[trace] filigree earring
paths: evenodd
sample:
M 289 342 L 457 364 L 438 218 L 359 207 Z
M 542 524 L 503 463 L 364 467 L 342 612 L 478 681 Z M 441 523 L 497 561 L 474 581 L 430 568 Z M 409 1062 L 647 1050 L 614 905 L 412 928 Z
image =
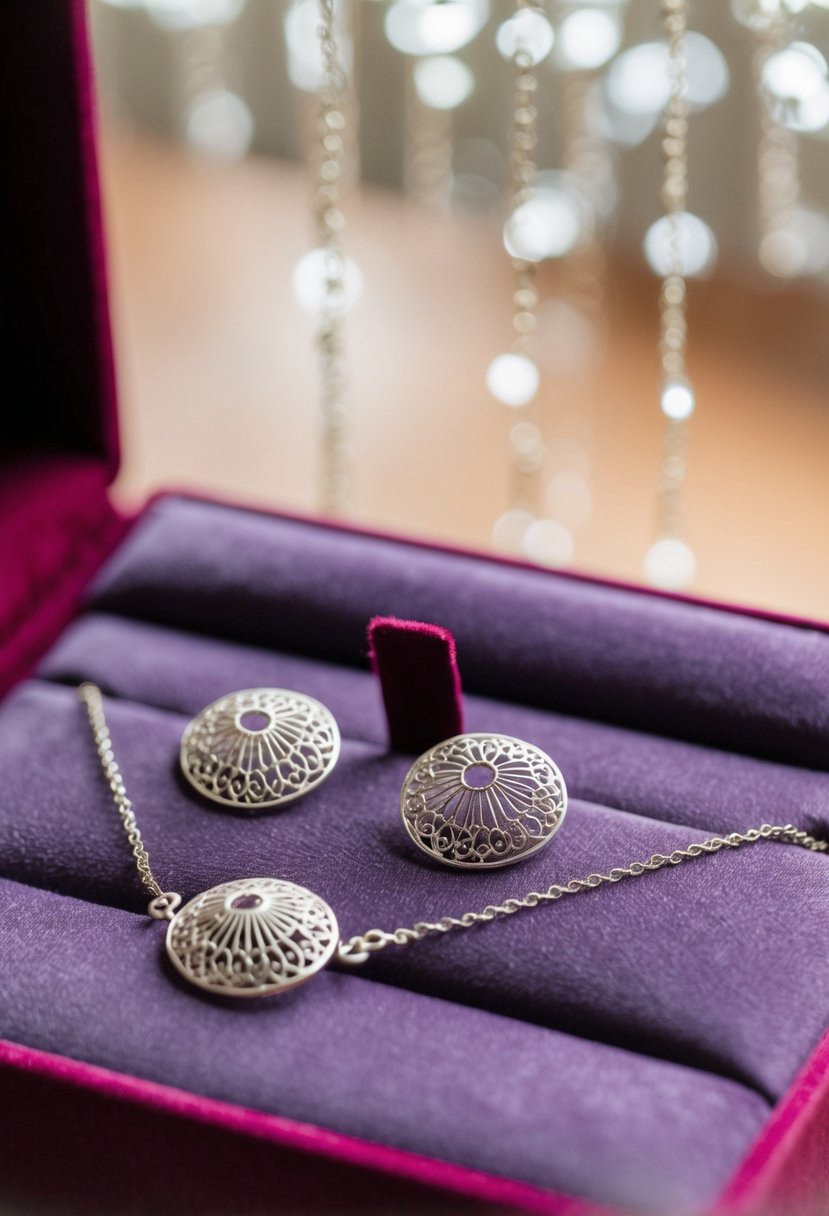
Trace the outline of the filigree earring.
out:
M 212 800 L 238 810 L 258 811 L 287 803 L 314 789 L 331 773 L 340 752 L 340 734 L 335 718 L 325 706 L 310 696 L 283 689 L 262 688 L 239 691 L 220 698 L 200 712 L 186 727 L 181 741 L 180 760 L 183 775 L 198 792 Z
M 412 765 L 404 781 L 401 796 L 401 814 L 407 834 L 422 851 L 443 864 L 465 868 L 490 868 L 512 864 L 540 850 L 559 829 L 566 813 L 567 795 L 564 779 L 554 761 L 540 749 L 515 737 L 497 734 L 462 734 L 433 746 Z

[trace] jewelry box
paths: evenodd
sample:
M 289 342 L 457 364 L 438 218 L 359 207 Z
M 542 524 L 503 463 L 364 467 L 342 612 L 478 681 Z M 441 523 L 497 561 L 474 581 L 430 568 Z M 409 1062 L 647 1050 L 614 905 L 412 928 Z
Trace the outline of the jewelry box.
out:
M 829 639 L 827 627 L 545 572 L 485 557 L 172 494 L 156 498 L 135 522 L 121 520 L 107 497 L 119 454 L 82 0 L 30 0 L 10 6 L 0 51 L 3 289 L 12 307 L 2 336 L 6 427 L 0 495 L 0 680 L 0 1076 L 2 1199 L 87 1212 L 154 1210 L 174 1197 L 179 1212 L 702 1213 L 726 1216 L 824 1212 L 829 1181 L 829 859 L 771 843 L 673 870 L 374 959 L 358 975 L 332 969 L 292 994 L 240 1009 L 182 989 L 166 971 L 74 691 L 87 678 L 105 689 L 113 740 L 156 867 L 186 895 L 242 874 L 268 872 L 312 888 L 336 907 L 344 934 L 477 907 L 765 820 L 829 836 Z M 439 623 L 456 637 L 468 729 L 521 736 L 552 754 L 572 795 L 566 823 L 548 849 L 517 866 L 484 874 L 438 869 L 409 846 L 396 817 L 401 785 L 413 756 L 387 747 L 389 725 L 366 652 L 366 624 L 375 614 Z M 185 721 L 223 692 L 262 685 L 302 689 L 332 709 L 344 738 L 336 774 L 306 799 L 269 816 L 241 817 L 198 803 L 177 774 L 177 747 Z M 422 721 L 438 710 L 414 685 L 389 700 Z

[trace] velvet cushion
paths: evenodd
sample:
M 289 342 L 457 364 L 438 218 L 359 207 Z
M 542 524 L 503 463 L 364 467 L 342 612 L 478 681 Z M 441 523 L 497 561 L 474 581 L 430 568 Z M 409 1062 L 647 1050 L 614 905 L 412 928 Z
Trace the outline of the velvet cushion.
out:
M 392 541 L 374 540 L 324 527 L 172 498 L 159 500 L 98 582 L 95 603 L 108 610 L 354 665 L 364 652 L 366 621 L 376 614 L 436 622 L 455 634 L 465 689 L 735 751 L 827 770 L 829 762 L 829 635 L 815 630 L 800 629 L 684 603 Z
M 649 1211 L 677 1211 L 716 1191 L 768 1112 L 763 1099 L 734 1082 L 347 974 L 323 973 L 308 990 L 240 1008 L 186 992 L 168 975 L 159 955 L 164 928 L 142 916 L 1 881 L 0 897 L 6 982 L 0 995 L 3 1031 L 7 1037 L 211 1096 L 232 1097 L 235 1102 L 487 1170 L 506 1168 L 513 1176 L 580 1194 L 595 1194 Z
M 726 1073 L 776 1098 L 788 1084 L 827 1024 L 827 992 L 813 977 L 813 967 L 829 967 L 829 941 L 821 932 L 829 914 L 825 859 L 781 845 L 764 845 L 638 880 L 466 933 L 374 958 L 369 973 L 397 984 Z M 334 779 L 281 813 L 249 819 L 204 806 L 177 774 L 177 746 L 187 718 L 124 701 L 111 702 L 108 714 L 116 750 L 157 869 L 187 897 L 226 878 L 271 871 L 316 890 L 335 907 L 345 937 L 376 925 L 389 928 L 473 908 L 703 839 L 705 833 L 573 798 L 566 824 L 550 847 L 517 867 L 481 873 L 449 871 L 427 862 L 406 839 L 399 821 L 399 790 L 411 759 L 350 734 L 346 703 L 378 698 L 370 676 L 356 673 L 338 689 L 338 670 L 330 667 L 316 691 L 339 719 L 344 744 Z M 6 875 L 138 911 L 144 902 L 88 737 L 88 727 L 72 689 L 31 682 L 5 705 L 0 762 L 17 818 L 0 829 Z M 508 704 L 483 706 L 482 723 L 548 745 L 548 733 L 513 720 Z M 270 657 L 274 683 L 312 690 L 294 660 L 284 673 Z M 33 737 L 63 763 L 33 768 L 25 762 Z M 88 813 L 83 833 L 77 831 L 77 806 L 80 793 Z M 188 668 L 180 662 L 175 670 L 183 688 Z M 355 676 L 364 683 L 363 697 L 355 695 Z M 141 654 L 134 642 L 123 653 Z
M 827 775 L 801 766 L 792 721 L 820 729 L 820 700 L 806 680 L 801 704 L 772 689 L 766 707 L 755 707 L 737 664 L 727 690 L 718 686 L 707 651 L 725 645 L 717 612 L 692 631 L 695 609 L 657 600 L 664 637 L 684 638 L 687 684 L 672 691 L 642 654 L 642 684 L 673 718 L 672 735 L 687 712 L 695 742 L 641 731 L 642 695 L 610 708 L 595 694 L 590 715 L 567 715 L 569 695 L 586 698 L 588 658 L 599 680 L 620 640 L 601 595 L 623 594 L 650 611 L 651 600 L 479 562 L 191 502 L 160 502 L 99 579 L 88 610 L 0 711 L 0 761 L 6 785 L 0 812 L 0 854 L 10 934 L 0 946 L 15 980 L 0 996 L 0 1034 L 126 1071 L 589 1198 L 663 1212 L 707 1202 L 719 1190 L 825 1027 L 829 1011 L 826 858 L 768 843 L 586 894 L 482 928 L 380 955 L 358 973 L 327 973 L 296 994 L 240 1012 L 183 991 L 159 961 L 160 928 L 138 914 L 144 900 L 72 686 L 85 677 L 105 686 L 115 747 L 157 872 L 186 896 L 228 877 L 271 872 L 315 888 L 336 907 L 344 935 L 464 910 L 761 820 L 789 820 L 826 830 Z M 463 675 L 470 669 L 479 692 L 466 698 L 468 730 L 496 729 L 528 738 L 555 755 L 573 795 L 567 821 L 550 848 L 517 867 L 482 875 L 441 870 L 415 854 L 398 823 L 398 795 L 410 757 L 387 752 L 380 692 L 367 666 L 362 601 L 411 616 L 429 594 L 437 623 L 457 612 L 452 590 L 470 583 L 491 582 L 455 624 Z M 300 688 L 328 703 L 344 732 L 343 758 L 327 784 L 284 811 L 252 818 L 232 816 L 197 799 L 177 774 L 177 743 L 186 718 L 222 692 L 258 683 Z M 771 673 L 806 660 L 799 647 L 825 647 L 823 636 L 727 617 L 727 630 L 770 630 Z M 732 720 L 759 726 L 777 759 L 726 751 Z M 593 620 L 564 657 L 549 646 L 550 618 Z M 305 544 L 335 567 L 343 630 L 318 563 L 303 559 Z M 699 742 L 704 702 L 718 704 L 717 748 Z M 92 1018 L 96 968 L 108 995 L 104 1017 Z M 626 641 L 643 645 L 632 602 Z M 180 568 L 192 545 L 191 592 Z M 548 612 L 526 606 L 546 588 Z M 491 632 L 524 648 L 499 651 Z

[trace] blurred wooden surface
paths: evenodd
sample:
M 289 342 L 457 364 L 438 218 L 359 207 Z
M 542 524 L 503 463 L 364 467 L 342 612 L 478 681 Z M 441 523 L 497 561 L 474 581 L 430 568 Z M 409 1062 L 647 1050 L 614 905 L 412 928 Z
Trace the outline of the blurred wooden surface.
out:
M 316 481 L 316 374 L 310 323 L 293 300 L 292 269 L 311 241 L 305 175 L 294 166 L 255 159 L 225 168 L 196 161 L 178 149 L 109 132 L 104 137 L 104 177 L 125 452 L 116 495 L 127 504 L 162 486 L 201 488 L 230 498 L 306 512 L 314 510 Z M 365 273 L 366 290 L 348 325 L 355 454 L 355 522 L 484 549 L 507 496 L 506 434 L 516 415 L 491 401 L 482 383 L 486 363 L 510 343 L 510 270 L 491 223 L 435 214 L 402 202 L 398 195 L 374 189 L 351 201 L 346 245 Z M 688 493 L 689 536 L 699 560 L 698 594 L 829 619 L 829 431 L 827 305 L 802 292 L 761 290 L 723 280 L 694 285 L 691 296 L 691 365 L 699 403 L 693 422 Z M 592 431 L 593 520 L 577 537 L 576 569 L 638 581 L 651 530 L 662 427 L 656 403 L 656 284 L 640 270 L 614 266 L 607 291 L 607 348 L 587 382 L 546 372 L 542 405 L 553 429 Z

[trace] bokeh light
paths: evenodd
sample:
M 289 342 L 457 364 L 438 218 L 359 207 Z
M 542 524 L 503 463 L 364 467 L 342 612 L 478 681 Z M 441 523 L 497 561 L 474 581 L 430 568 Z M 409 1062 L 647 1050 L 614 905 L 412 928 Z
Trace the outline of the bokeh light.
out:
M 301 258 L 294 269 L 293 280 L 294 293 L 303 310 L 314 317 L 319 317 L 328 312 L 337 314 L 349 311 L 359 299 L 363 290 L 363 276 L 358 266 L 352 259 L 324 249 L 316 249 L 308 252 Z M 338 288 L 337 283 L 341 278 L 342 286 Z
M 449 110 L 459 107 L 471 94 L 474 87 L 474 75 L 471 69 L 461 60 L 454 56 L 442 55 L 419 59 L 414 66 L 414 83 L 418 96 L 424 105 L 441 110 Z
M 671 591 L 679 591 L 689 586 L 695 578 L 697 566 L 695 555 L 688 545 L 681 540 L 673 538 L 662 538 L 654 543 L 648 550 L 645 557 L 645 572 L 648 583 L 660 589 Z
M 496 45 L 499 52 L 505 59 L 512 61 L 517 54 L 525 54 L 532 65 L 536 65 L 546 58 L 554 45 L 555 37 L 553 27 L 543 13 L 533 9 L 524 8 L 501 24 L 496 33 Z
M 235 20 L 241 13 L 245 5 L 245 0 L 143 0 L 142 6 L 156 25 L 169 30 L 185 30 L 214 25 L 225 25 Z
M 698 277 L 704 275 L 715 263 L 718 251 L 716 239 L 710 227 L 700 217 L 688 212 L 680 212 L 673 216 L 665 215 L 652 224 L 645 234 L 643 245 L 645 258 L 651 269 L 660 276 L 678 272 L 687 277 Z
M 572 533 L 558 520 L 545 518 L 534 521 L 528 528 L 524 536 L 522 546 L 525 556 L 537 564 L 552 567 L 566 566 L 572 562 L 575 548 Z
M 589 219 L 585 202 L 568 177 L 561 173 L 549 172 L 539 177 L 540 184 L 530 199 L 514 210 L 504 225 L 503 237 L 505 248 L 511 257 L 533 262 L 564 256 L 575 248 L 586 234 Z
M 486 385 L 492 396 L 502 404 L 512 407 L 520 407 L 529 403 L 535 396 L 538 390 L 540 379 L 538 369 L 533 360 L 524 355 L 516 353 L 505 353 L 496 357 L 489 365 L 486 372 Z
M 251 145 L 254 131 L 254 120 L 250 109 L 245 101 L 235 93 L 226 89 L 212 89 L 196 96 L 189 105 L 185 123 L 185 133 L 188 144 L 195 150 L 205 155 L 230 160 L 239 159 L 247 153 Z
M 316 92 L 321 82 L 323 66 L 318 33 L 319 29 L 319 0 L 292 0 L 285 11 L 284 26 L 288 74 L 292 84 L 303 92 Z M 345 26 L 342 3 L 337 6 L 337 40 L 340 62 L 346 73 L 350 76 L 353 60 L 353 47 Z
M 384 27 L 387 39 L 396 50 L 409 55 L 427 55 L 452 53 L 467 45 L 482 29 L 489 17 L 489 0 L 395 0 L 386 13 Z
M 623 33 L 621 19 L 618 12 L 606 8 L 586 7 L 573 10 L 565 15 L 558 28 L 556 47 L 556 61 L 559 66 L 572 70 L 595 70 L 607 63 L 620 48 Z

